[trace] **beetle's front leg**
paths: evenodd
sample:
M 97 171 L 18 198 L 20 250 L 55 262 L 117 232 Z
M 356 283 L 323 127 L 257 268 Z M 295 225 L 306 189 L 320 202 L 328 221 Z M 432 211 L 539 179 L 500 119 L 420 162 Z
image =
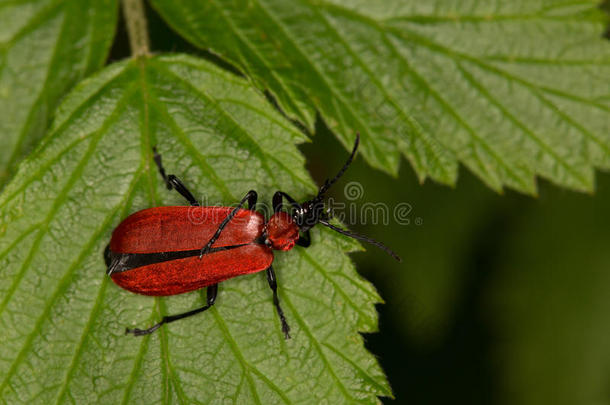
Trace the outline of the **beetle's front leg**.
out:
M 254 209 L 257 202 L 258 196 L 256 190 L 250 190 L 242 199 L 236 208 L 233 209 L 229 214 L 222 222 L 215 233 L 205 246 L 201 250 L 200 254 L 200 258 L 205 254 L 209 252 L 213 244 L 218 238 L 222 231 L 231 220 L 236 214 L 238 210 L 242 208 L 245 203 L 248 202 L 249 207 L 252 211 Z
M 266 271 L 268 283 L 273 292 L 273 301 L 275 306 L 282 325 L 282 330 L 286 339 L 290 339 L 290 333 L 289 335 L 290 328 L 286 321 L 285 316 L 281 307 L 279 301 L 277 290 L 277 281 L 275 273 L 271 265 Z
M 296 244 L 299 246 L 306 248 L 310 246 L 311 244 L 311 239 L 310 230 L 307 230 L 307 231 L 303 233 L 297 241 Z
M 274 213 L 281 211 L 283 204 L 283 199 L 286 199 L 291 205 L 295 209 L 300 209 L 301 207 L 299 203 L 294 200 L 291 196 L 286 193 L 281 191 L 274 192 L 272 199 L 272 204 Z

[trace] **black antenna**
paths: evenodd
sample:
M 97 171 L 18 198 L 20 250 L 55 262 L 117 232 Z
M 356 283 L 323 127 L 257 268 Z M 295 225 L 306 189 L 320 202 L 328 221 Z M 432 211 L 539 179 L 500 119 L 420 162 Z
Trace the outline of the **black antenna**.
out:
M 403 261 L 396 253 L 382 243 L 375 240 L 366 236 L 354 233 L 337 227 L 322 219 L 320 219 L 319 222 L 320 223 L 339 233 L 352 238 L 359 240 L 364 241 L 377 247 L 383 250 L 399 262 Z
M 318 193 L 318 197 L 322 196 L 345 172 L 349 166 L 352 162 L 359 144 L 359 133 L 356 133 L 356 137 L 354 146 L 352 151 L 349 157 L 344 165 L 337 174 L 332 180 L 326 180 L 324 184 L 320 188 Z

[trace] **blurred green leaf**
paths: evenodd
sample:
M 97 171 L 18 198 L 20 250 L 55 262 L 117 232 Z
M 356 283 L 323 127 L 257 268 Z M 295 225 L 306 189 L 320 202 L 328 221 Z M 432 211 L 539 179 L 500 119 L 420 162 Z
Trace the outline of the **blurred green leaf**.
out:
M 604 404 L 610 401 L 608 379 L 610 371 L 610 325 L 607 320 L 610 309 L 610 296 L 608 288 L 610 284 L 610 212 L 610 176 L 600 176 L 599 194 L 595 197 L 568 195 L 553 190 L 535 207 L 515 225 L 497 260 L 501 270 L 488 291 L 488 301 L 484 304 L 496 329 L 495 336 L 501 336 L 495 351 L 495 362 L 501 365 L 500 394 L 506 404 Z
M 72 86 L 85 76 L 100 68 L 104 63 L 114 35 L 117 16 L 117 0 L 105 0 L 88 2 L 80 0 L 49 0 L 15 1 L 6 0 L 0 2 L 0 89 L 0 184 L 4 182 L 24 155 L 46 131 L 58 102 Z
M 386 226 L 372 224 L 366 228 L 366 234 L 389 242 L 403 258 L 403 263 L 397 266 L 377 251 L 370 251 L 358 258 L 358 268 L 366 277 L 375 277 L 375 284 L 384 292 L 383 297 L 389 307 L 385 310 L 395 316 L 395 328 L 400 330 L 421 348 L 434 348 L 443 340 L 457 317 L 456 310 L 464 298 L 466 288 L 472 275 L 472 269 L 469 260 L 477 237 L 493 216 L 495 205 L 500 198 L 467 173 L 460 179 L 457 191 L 433 184 L 419 185 L 414 182 L 399 188 L 396 180 L 376 175 L 368 180 L 364 169 L 354 176 L 362 180 L 366 190 L 376 190 L 370 201 L 383 201 L 394 205 L 394 212 L 399 204 L 408 204 L 409 211 L 404 224 L 392 223 Z M 405 173 L 402 179 L 414 178 Z M 383 190 L 378 192 L 374 185 Z M 371 273 L 381 273 L 378 277 Z
M 345 146 L 350 146 L 356 130 L 362 134 L 362 153 L 373 166 L 397 174 L 401 154 L 408 158 L 422 181 L 427 176 L 444 183 L 455 184 L 458 162 L 463 163 L 489 186 L 499 191 L 504 185 L 527 193 L 536 193 L 535 175 L 541 175 L 560 185 L 579 190 L 594 189 L 594 167 L 610 168 L 610 44 L 601 38 L 606 20 L 594 1 L 545 0 L 500 2 L 491 0 L 471 2 L 446 0 L 395 0 L 380 2 L 356 0 L 234 0 L 228 1 L 152 0 L 153 5 L 175 30 L 196 45 L 222 55 L 244 70 L 257 86 L 270 91 L 286 113 L 312 129 L 316 109 Z
M 125 326 L 146 327 L 167 314 L 178 313 L 203 305 L 202 291 L 164 299 L 139 296 L 117 288 L 105 274 L 102 252 L 119 220 L 137 209 L 164 204 L 185 204 L 179 196 L 166 190 L 151 160 L 151 146 L 156 144 L 163 154 L 167 169 L 181 177 L 192 190 L 203 192 L 203 203 L 234 203 L 252 187 L 260 191 L 262 201 L 268 201 L 273 190 L 282 189 L 300 198 L 316 189 L 303 167 L 304 159 L 294 145 L 306 139 L 270 106 L 247 81 L 192 57 L 178 56 L 137 60 L 113 65 L 77 86 L 61 105 L 49 135 L 23 164 L 0 198 L 0 396 L 5 403 L 132 403 L 280 403 L 284 402 L 377 403 L 377 395 L 390 395 L 390 389 L 374 357 L 365 350 L 359 331 L 376 331 L 377 317 L 374 304 L 380 300 L 372 286 L 361 279 L 344 253 L 357 247 L 320 230 L 312 234 L 316 241 L 310 249 L 277 254 L 275 263 L 283 306 L 294 337 L 285 342 L 264 275 L 258 274 L 232 279 L 222 284 L 216 306 L 197 317 L 161 328 L 157 333 L 140 338 L 123 335 Z

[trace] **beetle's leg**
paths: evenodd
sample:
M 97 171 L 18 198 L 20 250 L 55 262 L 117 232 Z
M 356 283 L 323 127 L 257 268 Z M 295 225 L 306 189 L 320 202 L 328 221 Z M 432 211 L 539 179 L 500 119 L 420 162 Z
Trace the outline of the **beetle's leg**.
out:
M 283 200 L 282 199 L 284 198 L 291 204 L 293 208 L 297 209 L 301 208 L 300 204 L 295 201 L 291 196 L 286 193 L 281 191 L 278 191 L 274 193 L 272 200 L 272 205 L 275 213 L 279 212 L 281 209 L 283 204 Z
M 164 180 L 169 191 L 170 190 L 175 189 L 179 193 L 193 206 L 199 206 L 199 204 L 193 195 L 179 179 L 174 175 L 167 175 L 164 168 L 162 164 L 162 160 L 161 156 L 154 146 L 153 150 L 154 154 L 153 158 L 158 168 L 160 173 Z
M 258 197 L 257 192 L 253 190 L 252 190 L 246 195 L 245 199 L 247 196 L 248 206 L 249 210 L 254 211 L 255 211 L 256 206 Z M 248 196 L 249 194 L 249 198 Z
M 286 321 L 283 311 L 280 305 L 278 296 L 277 291 L 277 282 L 275 273 L 271 265 L 266 271 L 268 283 L 273 292 L 273 302 L 275 306 L 281 322 L 283 332 L 286 339 L 290 339 L 290 333 L 289 335 L 290 328 Z
M 242 208 L 245 203 L 248 202 L 249 208 L 252 209 L 255 207 L 257 200 L 257 192 L 251 189 L 242 199 L 236 208 L 233 209 L 229 214 L 222 222 L 215 233 L 205 246 L 201 250 L 200 254 L 200 258 L 210 250 L 213 244 L 218 238 L 223 230 L 230 221 L 236 214 L 238 210 Z
M 140 336 L 152 333 L 162 326 L 164 324 L 173 322 L 177 320 L 185 318 L 202 312 L 210 308 L 214 303 L 216 299 L 218 288 L 218 284 L 214 284 L 207 287 L 207 301 L 205 306 L 180 314 L 169 316 L 164 316 L 162 320 L 158 323 L 151 327 L 147 329 L 137 329 L 139 328 L 132 329 L 126 328 L 126 334 L 132 333 L 136 336 Z
M 296 244 L 302 247 L 306 248 L 310 246 L 311 242 L 311 238 L 310 231 L 308 230 L 304 233 L 303 233 L 297 241 Z
M 167 178 L 168 189 L 174 189 L 178 192 L 189 202 L 191 206 L 199 206 L 199 203 L 192 194 L 177 177 L 173 175 L 169 175 Z

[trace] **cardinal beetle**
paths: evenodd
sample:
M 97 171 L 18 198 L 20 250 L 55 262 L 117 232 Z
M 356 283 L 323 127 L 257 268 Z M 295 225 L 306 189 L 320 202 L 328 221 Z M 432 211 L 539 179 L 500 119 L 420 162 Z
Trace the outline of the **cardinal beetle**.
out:
M 197 314 L 208 309 L 214 304 L 218 290 L 218 283 L 237 276 L 258 272 L 265 270 L 268 283 L 273 293 L 273 301 L 281 322 L 282 330 L 286 339 L 290 338 L 288 325 L 278 299 L 276 276 L 272 267 L 273 250 L 290 250 L 296 245 L 306 248 L 311 244 L 310 229 L 318 223 L 347 236 L 370 243 L 382 249 L 400 262 L 399 257 L 386 246 L 370 238 L 336 227 L 330 223 L 330 215 L 324 208 L 324 194 L 344 173 L 354 158 L 359 142 L 358 134 L 352 152 L 344 165 L 334 178 L 325 181 L 314 198 L 300 204 L 282 190 L 275 193 L 272 200 L 274 213 L 266 223 L 262 214 L 256 211 L 257 193 L 253 190 L 249 191 L 236 207 L 200 207 L 193 195 L 175 175 L 166 175 L 159 153 L 154 148 L 154 160 L 168 189 L 174 189 L 186 199 L 191 206 L 171 206 L 150 208 L 134 213 L 121 222 L 114 231 L 105 252 L 107 273 L 118 286 L 135 293 L 153 296 L 167 296 L 179 294 L 207 287 L 207 302 L 205 306 L 180 314 L 165 317 L 158 323 L 147 329 L 126 329 L 126 332 L 139 336 L 154 332 L 162 325 Z M 204 217 L 204 221 L 193 221 L 192 210 L 196 206 Z M 283 199 L 289 202 L 290 213 L 283 211 Z M 242 208 L 247 201 L 249 209 Z

